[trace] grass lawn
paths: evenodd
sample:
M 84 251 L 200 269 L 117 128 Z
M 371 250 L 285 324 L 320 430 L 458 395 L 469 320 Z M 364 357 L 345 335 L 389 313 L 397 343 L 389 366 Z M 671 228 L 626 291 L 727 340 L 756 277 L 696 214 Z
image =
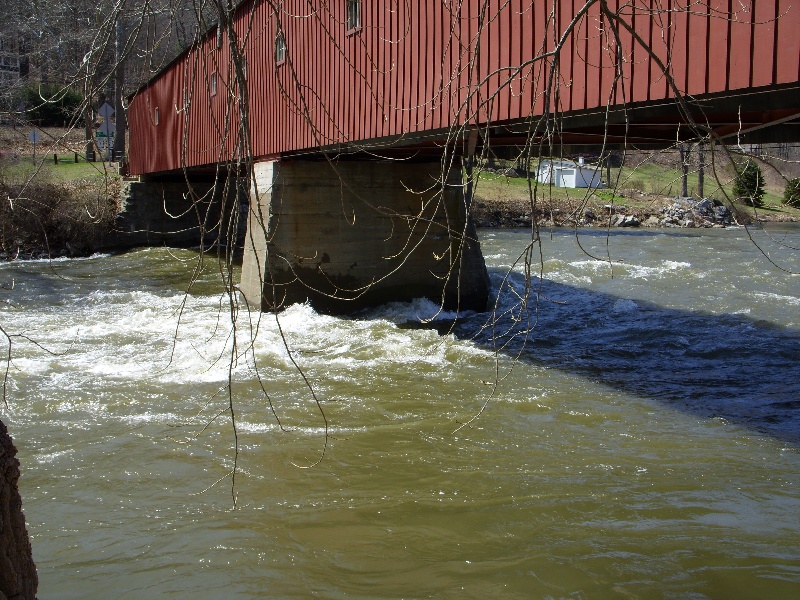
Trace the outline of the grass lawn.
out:
M 681 193 L 681 174 L 679 170 L 655 164 L 644 164 L 634 167 L 611 168 L 612 189 L 596 190 L 588 200 L 591 205 L 613 204 L 632 208 L 645 209 L 664 204 Z M 528 202 L 529 194 L 528 181 L 524 178 L 508 177 L 488 172 L 482 172 L 475 188 L 476 197 L 491 201 L 506 201 L 515 203 Z M 540 200 L 546 203 L 564 204 L 569 211 L 573 205 L 587 201 L 588 190 L 579 188 L 561 188 L 540 184 L 537 194 Z M 726 197 L 732 197 L 732 172 L 718 167 L 718 182 L 709 165 L 705 174 L 704 195 L 727 203 Z M 783 189 L 768 185 L 765 189 L 764 206 L 757 210 L 766 216 L 800 218 L 800 210 L 782 204 Z M 688 179 L 688 190 L 690 195 L 696 194 L 698 186 L 697 173 L 690 173 Z M 603 173 L 604 183 L 606 174 L 604 169 Z M 752 208 L 742 207 L 747 210 Z
M 117 170 L 108 163 L 90 163 L 84 162 L 74 163 L 74 155 L 63 154 L 59 158 L 59 164 L 55 164 L 52 156 L 43 159 L 38 157 L 35 164 L 31 157 L 25 157 L 16 162 L 3 164 L 0 167 L 7 182 L 20 183 L 34 177 L 43 181 L 57 183 L 85 179 L 99 179 L 107 176 L 112 177 L 118 177 Z

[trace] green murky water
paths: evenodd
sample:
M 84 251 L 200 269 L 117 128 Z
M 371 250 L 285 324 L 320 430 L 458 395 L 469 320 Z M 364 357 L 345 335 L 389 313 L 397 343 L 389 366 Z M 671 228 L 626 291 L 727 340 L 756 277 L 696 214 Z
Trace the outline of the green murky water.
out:
M 505 315 L 494 330 L 481 328 L 488 315 L 469 315 L 448 334 L 407 326 L 436 312 L 428 301 L 385 307 L 349 319 L 318 315 L 304 305 L 284 312 L 280 323 L 297 362 L 313 385 L 329 427 L 291 362 L 272 317 L 263 317 L 248 351 L 248 314 L 239 311 L 238 360 L 232 365 L 230 315 L 216 292 L 212 267 L 181 309 L 193 253 L 153 249 L 73 261 L 0 265 L 2 284 L 2 325 L 11 333 L 26 333 L 50 351 L 16 340 L 5 420 L 17 444 L 23 472 L 20 484 L 40 578 L 39 598 L 797 598 L 800 585 L 800 277 L 775 269 L 739 230 L 696 233 L 581 233 L 580 240 L 591 253 L 611 253 L 614 269 L 583 254 L 568 231 L 544 239 L 543 283 L 530 298 L 535 326 L 526 337 L 519 322 Z M 514 315 L 517 296 L 501 285 L 504 272 L 525 245 L 524 232 L 483 231 L 483 246 L 499 296 L 499 313 Z M 758 239 L 780 265 L 797 271 L 800 230 L 784 228 Z M 236 506 L 233 510 L 230 478 L 237 443 Z M 518 270 L 506 281 L 520 293 L 524 282 Z M 488 402 L 480 419 L 457 431 Z M 224 389 L 231 372 L 233 395 Z

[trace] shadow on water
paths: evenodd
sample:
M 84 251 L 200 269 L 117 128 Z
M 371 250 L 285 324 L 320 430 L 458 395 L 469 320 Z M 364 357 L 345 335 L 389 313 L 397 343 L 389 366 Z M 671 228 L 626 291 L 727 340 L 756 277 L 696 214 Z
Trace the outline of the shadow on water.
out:
M 511 291 L 502 294 L 493 327 L 486 327 L 488 314 L 474 315 L 457 323 L 454 334 L 487 348 L 503 347 L 503 354 L 579 375 L 632 394 L 648 397 L 701 417 L 716 417 L 796 444 L 800 443 L 800 332 L 740 315 L 721 315 L 665 308 L 652 303 L 628 299 L 544 280 L 536 303 L 534 295 L 526 316 L 531 322 L 515 322 L 520 310 L 513 311 L 513 302 L 518 299 Z M 512 274 L 509 284 L 519 291 L 524 289 L 523 275 Z M 522 335 L 527 326 L 531 328 L 530 335 Z
M 531 321 L 519 321 L 519 295 L 525 288 L 523 275 L 512 273 L 500 299 L 493 328 L 486 326 L 491 314 L 475 314 L 457 322 L 452 332 L 460 338 L 490 349 L 501 347 L 504 355 L 562 370 L 635 395 L 651 398 L 700 417 L 717 417 L 800 445 L 800 331 L 739 315 L 716 315 L 699 311 L 679 310 L 543 279 L 538 302 L 532 296 L 526 316 Z M 20 265 L 18 269 L 2 271 L 2 285 L 17 279 L 12 301 L 19 305 L 46 295 L 56 305 L 92 292 L 99 277 L 114 280 L 114 289 L 175 293 L 185 289 L 174 278 L 174 256 L 166 254 L 146 263 L 146 274 L 142 276 L 141 254 L 103 259 L 103 275 L 93 260 L 77 261 L 64 277 L 58 264 L 55 275 L 47 265 Z M 441 332 L 450 331 L 452 322 L 437 321 L 430 325 Z M 495 270 L 492 277 L 498 285 L 506 271 Z

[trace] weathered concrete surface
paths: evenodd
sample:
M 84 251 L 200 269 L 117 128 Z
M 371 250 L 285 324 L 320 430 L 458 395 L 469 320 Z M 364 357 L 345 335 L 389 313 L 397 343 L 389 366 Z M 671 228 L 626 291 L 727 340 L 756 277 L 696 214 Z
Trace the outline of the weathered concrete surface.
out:
M 309 299 L 319 311 L 338 313 L 392 301 L 427 297 L 451 310 L 485 310 L 488 299 L 488 276 L 474 227 L 465 203 L 460 169 L 451 169 L 445 186 L 441 185 L 441 164 L 388 161 L 317 162 L 285 161 L 258 163 L 251 197 L 244 253 L 241 289 L 250 304 L 266 311 Z
M 5 598 L 12 600 L 26 600 L 35 598 L 38 585 L 38 578 L 22 510 L 22 504 L 17 485 L 20 474 L 18 461 L 16 457 L 16 449 L 5 425 L 0 420 L 0 599 Z

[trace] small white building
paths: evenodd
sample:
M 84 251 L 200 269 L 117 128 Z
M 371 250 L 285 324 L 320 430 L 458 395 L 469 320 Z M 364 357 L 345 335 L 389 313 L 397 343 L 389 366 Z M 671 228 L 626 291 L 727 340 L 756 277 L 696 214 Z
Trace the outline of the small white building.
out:
M 581 157 L 577 162 L 570 160 L 543 159 L 538 164 L 536 177 L 538 182 L 552 185 L 556 187 L 581 188 L 601 188 L 606 187 L 601 178 L 601 167 L 597 165 L 589 165 L 584 163 Z

